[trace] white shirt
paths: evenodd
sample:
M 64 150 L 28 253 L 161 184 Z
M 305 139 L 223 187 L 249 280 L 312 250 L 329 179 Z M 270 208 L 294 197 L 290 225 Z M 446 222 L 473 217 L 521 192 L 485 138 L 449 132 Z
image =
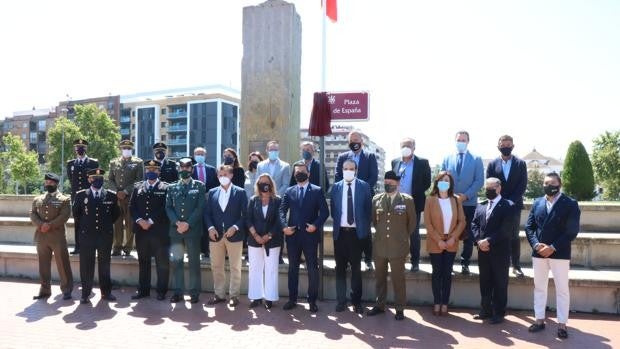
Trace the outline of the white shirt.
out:
M 487 203 L 486 217 L 488 218 L 491 214 L 493 210 L 496 206 L 499 201 L 500 201 L 502 197 L 499 193 L 498 196 L 494 199 L 493 200 L 489 200 L 489 204 L 488 205 Z M 492 203 L 492 205 L 490 205 L 491 201 Z
M 557 193 L 554 197 L 553 196 L 551 201 L 548 200 L 546 196 L 545 199 L 546 206 L 547 214 L 549 214 L 552 209 L 554 205 L 560 197 L 561 193 Z
M 101 189 L 98 190 L 91 186 L 91 188 L 90 188 L 93 195 L 93 197 L 98 198 L 102 198 L 101 191 Z
M 224 189 L 221 185 L 219 188 L 219 193 L 218 202 L 220 206 L 222 211 L 225 211 L 227 205 L 230 198 L 232 183 L 228 188 L 228 190 Z
M 265 205 L 262 205 L 262 210 L 264 218 L 267 218 L 267 213 L 269 205 L 269 204 Z
M 452 219 L 452 212 L 451 201 L 450 203 L 451 198 L 449 197 L 447 198 L 439 198 L 439 202 L 442 213 L 444 230 L 444 234 L 449 234 L 449 231 Z
M 348 212 L 347 208 L 348 192 L 349 182 L 343 181 L 343 186 L 341 202 L 342 212 L 340 222 L 340 227 L 356 227 L 355 221 L 352 225 L 348 224 L 347 217 Z M 350 184 L 351 187 L 353 203 L 355 203 L 355 178 Z

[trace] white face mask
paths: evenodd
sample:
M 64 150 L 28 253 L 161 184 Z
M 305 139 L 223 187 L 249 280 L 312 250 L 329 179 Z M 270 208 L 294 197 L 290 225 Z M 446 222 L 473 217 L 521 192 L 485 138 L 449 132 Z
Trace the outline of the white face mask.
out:
M 230 178 L 229 178 L 225 176 L 222 176 L 217 179 L 219 179 L 219 183 L 223 186 L 228 186 L 231 182 Z
M 122 156 L 127 158 L 132 156 L 132 150 L 130 149 L 122 149 Z
M 343 173 L 343 179 L 348 182 L 351 182 L 355 177 L 355 171 L 349 170 L 344 170 Z
M 403 157 L 408 157 L 412 155 L 413 153 L 412 149 L 409 147 L 402 147 L 401 149 L 401 153 Z

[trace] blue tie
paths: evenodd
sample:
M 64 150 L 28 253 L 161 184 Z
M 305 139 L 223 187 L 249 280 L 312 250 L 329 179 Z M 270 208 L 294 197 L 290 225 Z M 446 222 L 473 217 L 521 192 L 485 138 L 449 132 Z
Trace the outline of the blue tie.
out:
M 463 153 L 459 153 L 458 155 L 457 164 L 456 171 L 457 169 L 457 174 L 459 174 L 460 175 L 462 167 L 463 161 Z

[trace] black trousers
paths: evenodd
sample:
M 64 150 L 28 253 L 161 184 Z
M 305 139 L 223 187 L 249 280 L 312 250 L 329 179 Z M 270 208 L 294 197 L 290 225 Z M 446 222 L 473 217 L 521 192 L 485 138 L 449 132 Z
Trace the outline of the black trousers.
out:
M 93 287 L 95 266 L 95 257 L 97 261 L 99 285 L 102 295 L 109 295 L 111 291 L 110 263 L 113 238 L 113 231 L 102 233 L 98 233 L 90 232 L 85 234 L 81 233 L 79 237 L 80 241 L 80 252 L 79 256 L 80 266 L 80 274 L 82 289 L 82 298 L 89 298 Z
M 334 247 L 336 267 L 336 274 L 337 302 L 340 304 L 346 304 L 347 299 L 346 290 L 347 265 L 350 264 L 351 268 L 351 301 L 353 305 L 360 305 L 362 292 L 361 261 L 361 248 L 362 242 L 367 239 L 358 239 L 355 228 L 340 228 L 338 239 L 334 241 Z
M 303 253 L 307 270 L 308 278 L 308 302 L 312 303 L 316 302 L 318 295 L 319 281 L 318 258 L 318 242 L 312 241 L 302 241 L 299 239 L 295 240 L 291 239 L 287 243 L 288 256 L 289 260 L 288 277 L 289 301 L 293 302 L 297 302 L 298 296 L 299 272 L 300 261 L 302 253 Z
M 416 211 L 416 226 L 414 230 L 410 235 L 410 259 L 412 266 L 419 266 L 420 255 L 421 241 L 419 230 L 421 214 L 421 211 Z
M 462 234 L 463 248 L 461 254 L 461 266 L 469 266 L 471 257 L 473 252 L 474 239 L 471 233 L 471 222 L 473 218 L 475 212 L 476 206 L 463 206 L 464 213 L 466 220 L 466 225 L 464 230 Z
M 78 219 L 74 217 L 74 239 L 75 243 L 74 250 L 79 251 L 80 249 L 79 228 L 78 230 L 79 219 L 78 221 Z
M 140 226 L 134 225 L 135 238 L 138 255 L 139 269 L 139 283 L 138 292 L 144 294 L 150 294 L 151 284 L 151 259 L 155 257 L 157 280 L 157 284 L 156 289 L 158 294 L 165 294 L 168 289 L 170 269 L 169 251 L 170 241 L 167 232 L 164 233 L 151 231 L 143 231 Z
M 444 250 L 440 253 L 430 253 L 430 258 L 432 266 L 432 289 L 434 301 L 434 304 L 439 304 L 448 305 L 451 292 L 452 274 L 452 268 L 456 253 L 454 252 L 449 252 Z
M 509 275 L 508 274 L 510 262 L 509 250 L 508 246 L 500 248 L 491 247 L 491 251 L 485 252 L 478 250 L 479 273 L 479 277 L 481 297 L 481 313 L 487 315 L 497 317 L 501 317 L 505 316 Z
M 511 221 L 511 233 L 510 252 L 512 264 L 513 268 L 520 268 L 520 242 L 519 233 L 520 227 L 521 209 L 516 209 Z

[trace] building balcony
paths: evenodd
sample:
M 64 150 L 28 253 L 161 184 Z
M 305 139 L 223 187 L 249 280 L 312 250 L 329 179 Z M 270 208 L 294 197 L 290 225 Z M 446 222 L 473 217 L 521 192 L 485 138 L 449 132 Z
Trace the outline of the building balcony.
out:
M 121 129 L 120 132 L 120 134 L 126 136 L 130 134 L 130 130 L 128 129 Z
M 187 152 L 185 151 L 179 151 L 177 152 L 171 152 L 169 153 L 169 157 L 178 158 L 185 157 L 187 156 Z
M 180 119 L 187 118 L 187 112 L 185 111 L 173 111 L 175 112 L 170 112 L 167 114 L 167 118 L 170 119 Z
M 172 132 L 181 132 L 186 133 L 187 131 L 187 125 L 185 124 L 182 124 L 178 125 L 169 125 L 167 129 L 169 133 Z
M 169 139 L 167 143 L 169 145 L 187 145 L 187 138 L 178 138 L 174 139 Z
M 120 123 L 130 123 L 131 119 L 131 117 L 129 116 L 121 116 L 119 120 L 120 120 Z

